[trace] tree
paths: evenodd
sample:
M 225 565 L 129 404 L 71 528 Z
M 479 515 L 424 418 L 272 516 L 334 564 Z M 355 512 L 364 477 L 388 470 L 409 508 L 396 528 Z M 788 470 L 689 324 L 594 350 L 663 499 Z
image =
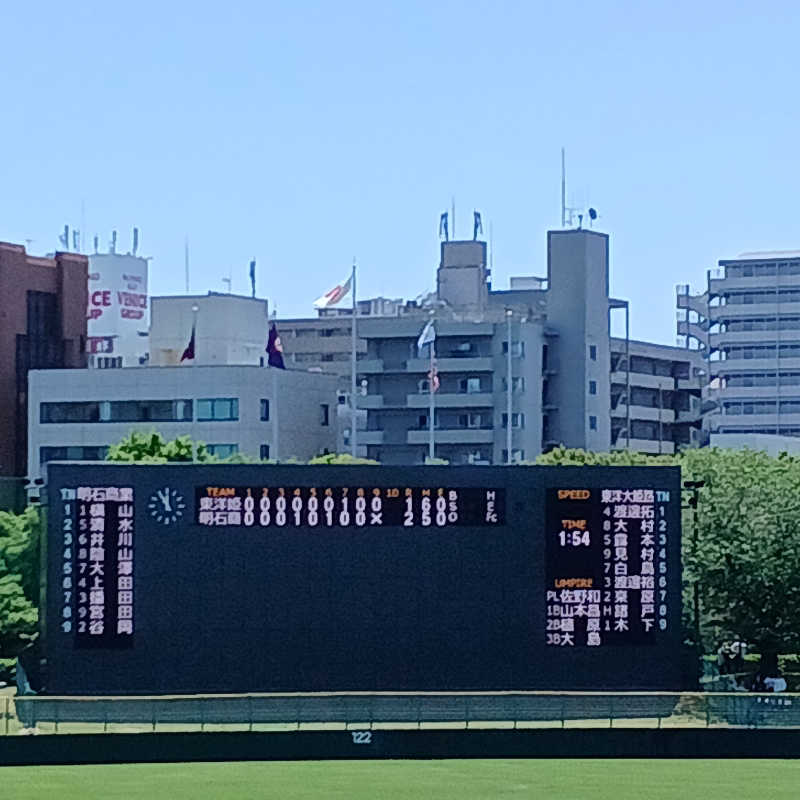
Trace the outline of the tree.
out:
M 195 442 L 188 436 L 181 436 L 167 442 L 161 434 L 155 431 L 146 434 L 134 431 L 117 444 L 110 447 L 106 460 L 121 463 L 142 463 L 157 464 L 179 462 L 222 463 L 278 463 L 274 461 L 262 461 L 240 453 L 235 453 L 225 458 L 220 458 L 210 453 L 204 442 Z M 353 457 L 348 454 L 327 454 L 313 457 L 308 464 L 378 464 L 374 460 Z M 293 458 L 287 459 L 282 463 L 306 463 Z
M 0 511 L 0 659 L 15 658 L 35 637 L 37 632 L 39 591 L 39 548 L 41 528 L 38 510 L 30 507 L 20 515 Z
M 107 457 L 109 461 L 129 463 L 156 463 L 179 462 L 208 462 L 217 460 L 208 452 L 206 445 L 201 442 L 193 442 L 189 436 L 181 436 L 167 442 L 159 432 L 144 433 L 133 431 L 117 444 L 110 447 Z
M 765 660 L 780 652 L 796 652 L 800 646 L 800 459 L 786 456 L 772 458 L 760 451 L 703 449 L 687 451 L 681 458 L 684 480 L 705 481 L 698 497 L 696 543 L 689 519 L 684 521 L 684 568 L 686 579 L 699 583 L 702 608 L 701 627 L 719 636 L 741 638 L 758 646 Z

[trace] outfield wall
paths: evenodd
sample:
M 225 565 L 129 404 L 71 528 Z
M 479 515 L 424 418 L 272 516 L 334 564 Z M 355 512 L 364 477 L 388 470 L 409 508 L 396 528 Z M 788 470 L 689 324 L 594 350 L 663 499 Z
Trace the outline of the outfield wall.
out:
M 4 737 L 0 742 L 0 766 L 28 765 L 298 760 L 498 758 L 800 758 L 800 729 L 759 731 L 702 729 L 622 730 L 566 730 L 399 730 L 301 731 L 281 733 L 173 733 L 98 735 L 89 734 Z

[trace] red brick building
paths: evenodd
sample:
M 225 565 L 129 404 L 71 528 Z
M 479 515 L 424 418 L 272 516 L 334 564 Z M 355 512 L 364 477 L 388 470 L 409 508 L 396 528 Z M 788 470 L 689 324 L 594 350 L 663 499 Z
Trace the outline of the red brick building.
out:
M 0 242 L 0 476 L 27 476 L 27 374 L 29 369 L 70 368 L 86 367 L 87 302 L 88 260 L 86 256 L 73 253 L 56 253 L 52 259 L 27 255 L 24 246 Z

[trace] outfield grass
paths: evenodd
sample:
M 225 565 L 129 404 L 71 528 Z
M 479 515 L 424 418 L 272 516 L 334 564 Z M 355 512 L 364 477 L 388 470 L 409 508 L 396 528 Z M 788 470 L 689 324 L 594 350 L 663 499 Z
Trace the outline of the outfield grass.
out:
M 495 798 L 535 798 L 543 800 L 680 800 L 795 800 L 800 794 L 800 761 L 752 760 L 575 760 L 469 760 L 421 761 L 272 762 L 0 768 L 0 795 L 15 800 L 200 800 L 254 800 L 258 798 L 278 798 L 284 800 L 328 798 L 354 800 L 426 800 L 489 800 Z

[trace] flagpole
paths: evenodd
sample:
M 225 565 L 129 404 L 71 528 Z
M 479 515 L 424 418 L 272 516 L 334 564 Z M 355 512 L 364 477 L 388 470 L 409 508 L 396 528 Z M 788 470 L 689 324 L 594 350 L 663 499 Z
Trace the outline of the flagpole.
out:
M 198 303 L 193 303 L 192 308 L 193 316 L 192 333 L 194 349 L 192 361 L 192 370 L 194 371 L 197 365 L 197 323 L 199 308 Z M 197 400 L 195 399 L 192 417 L 192 461 L 197 461 L 197 456 L 196 425 L 195 421 L 198 415 Z M 194 380 L 195 390 L 197 389 L 197 381 Z
M 356 287 L 356 262 L 354 257 L 352 271 L 352 298 L 351 357 L 351 452 L 353 457 L 357 457 L 357 421 L 356 398 L 356 376 L 357 354 L 357 310 Z
M 512 418 L 512 385 L 513 381 L 512 372 L 513 367 L 512 354 L 512 309 L 506 309 L 507 331 L 507 398 L 507 422 L 506 441 L 507 453 L 506 464 L 512 464 L 512 447 L 513 441 Z
M 277 367 L 268 366 L 269 369 L 272 374 L 272 408 L 269 413 L 272 419 L 272 426 L 274 455 L 270 454 L 272 459 L 279 462 L 279 430 L 278 417 L 279 411 L 278 392 L 276 375 Z
M 430 351 L 429 391 L 429 459 L 434 459 L 435 455 L 434 428 L 435 402 L 434 397 L 434 390 L 435 376 L 434 371 L 435 349 L 435 339 L 429 343 Z

